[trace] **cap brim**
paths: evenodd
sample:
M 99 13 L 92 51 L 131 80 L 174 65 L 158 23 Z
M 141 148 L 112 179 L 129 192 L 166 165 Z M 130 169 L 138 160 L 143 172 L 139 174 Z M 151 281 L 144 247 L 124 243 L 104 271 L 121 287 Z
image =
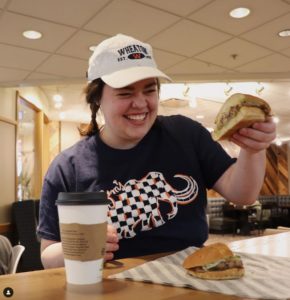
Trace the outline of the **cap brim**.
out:
M 149 78 L 156 78 L 154 77 L 162 78 L 168 81 L 172 81 L 170 77 L 169 77 L 159 70 L 157 68 L 140 66 L 141 67 L 134 67 L 123 70 L 117 71 L 108 75 L 102 76 L 101 79 L 108 85 L 114 88 L 121 88 L 129 85 L 141 80 Z

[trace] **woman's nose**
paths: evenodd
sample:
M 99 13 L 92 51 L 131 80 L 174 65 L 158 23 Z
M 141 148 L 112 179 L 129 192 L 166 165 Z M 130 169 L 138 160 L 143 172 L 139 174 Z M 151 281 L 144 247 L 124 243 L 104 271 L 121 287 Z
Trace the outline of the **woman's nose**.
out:
M 147 102 L 146 95 L 145 95 L 142 93 L 138 93 L 134 98 L 133 100 L 132 107 L 137 108 L 142 108 L 147 106 Z

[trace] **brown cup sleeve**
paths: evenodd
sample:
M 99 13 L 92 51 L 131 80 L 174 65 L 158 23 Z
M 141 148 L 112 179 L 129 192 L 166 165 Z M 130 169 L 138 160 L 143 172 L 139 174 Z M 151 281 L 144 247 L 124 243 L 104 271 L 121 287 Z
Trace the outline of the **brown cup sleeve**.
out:
M 104 257 L 105 251 L 105 246 L 107 231 L 107 222 L 96 224 L 82 224 L 72 223 L 68 224 L 60 223 L 60 228 L 61 238 L 64 256 L 65 259 L 81 261 L 90 261 L 99 259 Z

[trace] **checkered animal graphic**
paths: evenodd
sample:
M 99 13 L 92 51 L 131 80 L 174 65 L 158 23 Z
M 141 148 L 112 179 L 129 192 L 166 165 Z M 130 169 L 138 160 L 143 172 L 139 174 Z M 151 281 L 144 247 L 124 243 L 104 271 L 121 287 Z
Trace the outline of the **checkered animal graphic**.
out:
M 192 177 L 183 175 L 176 175 L 174 176 L 185 180 L 187 186 L 182 190 L 176 190 L 166 181 L 162 173 L 158 172 L 149 172 L 145 177 L 140 180 L 132 179 L 128 181 L 123 185 L 120 182 L 114 181 L 115 186 L 112 190 L 108 192 L 108 198 L 111 202 L 108 214 L 108 223 L 113 225 L 117 230 L 119 238 L 133 238 L 136 234 L 135 229 L 137 225 L 141 226 L 141 231 L 149 230 L 153 227 L 159 227 L 165 223 L 164 216 L 162 216 L 159 207 L 161 201 L 169 205 L 170 212 L 166 214 L 167 220 L 174 218 L 176 216 L 178 209 L 178 204 L 186 204 L 192 202 L 196 197 L 198 193 L 198 186 L 196 182 Z

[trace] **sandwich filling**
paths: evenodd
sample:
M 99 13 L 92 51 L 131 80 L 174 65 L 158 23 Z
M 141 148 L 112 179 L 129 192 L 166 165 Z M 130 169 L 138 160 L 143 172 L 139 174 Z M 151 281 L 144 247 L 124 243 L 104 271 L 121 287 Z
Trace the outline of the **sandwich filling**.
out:
M 219 122 L 217 119 L 215 122 L 217 126 L 217 129 L 220 130 L 228 121 L 236 116 L 241 108 L 242 107 L 255 107 L 260 109 L 264 111 L 264 112 L 267 117 L 270 113 L 269 107 L 267 105 L 259 103 L 260 104 L 253 102 L 249 101 L 245 101 L 240 104 L 236 105 L 230 107 L 228 111 L 224 112 L 220 117 Z
M 212 263 L 207 264 L 202 266 L 198 266 L 196 267 L 190 268 L 192 271 L 201 273 L 211 271 L 221 271 L 230 269 L 235 268 L 243 268 L 243 264 L 241 259 L 240 256 L 236 255 L 235 256 L 231 256 L 224 259 L 221 259 Z

